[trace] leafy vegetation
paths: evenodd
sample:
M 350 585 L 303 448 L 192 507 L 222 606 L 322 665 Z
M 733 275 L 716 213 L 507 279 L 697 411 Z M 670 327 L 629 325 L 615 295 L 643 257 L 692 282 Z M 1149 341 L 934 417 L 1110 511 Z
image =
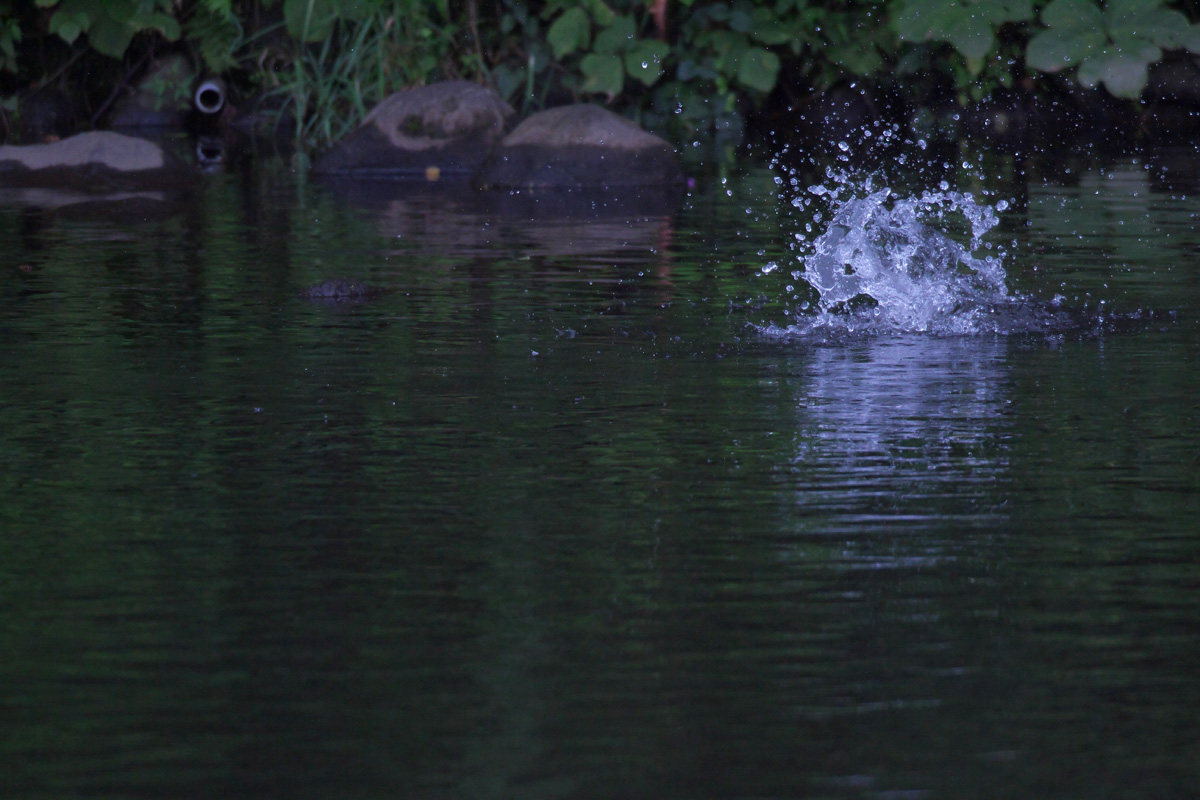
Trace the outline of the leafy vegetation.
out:
M 1086 0 L 1054 0 L 1042 10 L 1041 20 L 1046 27 L 1030 40 L 1027 55 L 1029 66 L 1047 73 L 1077 66 L 1078 81 L 1089 88 L 1101 84 L 1114 96 L 1136 100 L 1146 85 L 1149 66 L 1162 58 L 1164 50 L 1182 49 L 1192 53 L 1200 53 L 1200 26 L 1192 25 L 1181 11 L 1169 9 L 1164 4 L 1134 0 L 1109 0 L 1103 9 Z
M 129 47 L 134 36 L 144 31 L 155 31 L 167 41 L 177 41 L 180 35 L 180 24 L 174 13 L 173 0 L 154 0 L 139 2 L 132 0 L 36 0 L 36 7 L 53 9 L 47 24 L 47 31 L 71 45 L 81 34 L 86 34 L 90 46 L 100 53 L 115 58 L 121 58 Z
M 106 76 L 99 85 L 94 77 L 86 90 L 102 95 L 135 81 L 150 59 L 172 50 L 183 50 L 203 70 L 224 75 L 245 95 L 263 100 L 272 113 L 294 117 L 300 142 L 317 149 L 342 135 L 388 92 L 454 76 L 490 84 L 523 112 L 578 99 L 609 104 L 679 141 L 739 129 L 745 115 L 785 88 L 788 97 L 815 96 L 845 82 L 886 87 L 916 103 L 935 84 L 959 104 L 982 101 L 999 89 L 1045 90 L 1038 76 L 1068 75 L 1084 88 L 1101 87 L 1115 97 L 1136 101 L 1147 84 L 1149 68 L 1172 52 L 1200 54 L 1200 27 L 1192 20 L 1200 11 L 1188 0 L 692 0 L 225 0 L 37 0 L 33 5 L 0 8 L 0 96 L 8 100 L 51 83 L 79 92 L 81 74 Z

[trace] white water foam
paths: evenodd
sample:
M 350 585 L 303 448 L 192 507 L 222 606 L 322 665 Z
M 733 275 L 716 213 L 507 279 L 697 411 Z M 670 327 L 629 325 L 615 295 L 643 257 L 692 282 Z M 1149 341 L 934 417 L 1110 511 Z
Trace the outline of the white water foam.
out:
M 1013 321 L 1013 313 L 1024 299 L 1009 293 L 1003 264 L 1004 252 L 983 238 L 997 225 L 1008 203 L 985 204 L 968 192 L 951 191 L 944 182 L 939 191 L 926 191 L 916 196 L 902 196 L 871 178 L 855 181 L 830 169 L 828 185 L 810 186 L 807 198 L 793 202 L 798 207 L 824 207 L 812 216 L 818 223 L 830 216 L 824 231 L 798 259 L 804 268 L 790 274 L 816 291 L 817 303 L 800 302 L 792 311 L 793 323 L 784 327 L 772 325 L 759 329 L 767 335 L 788 336 L 822 333 L 928 333 L 950 335 L 1005 331 Z M 779 265 L 772 263 L 763 268 L 764 273 L 773 272 Z
M 1003 264 L 1007 250 L 989 235 L 996 227 L 1009 202 L 952 189 L 946 180 L 939 180 L 937 189 L 909 195 L 889 187 L 882 174 L 850 171 L 852 145 L 841 143 L 835 158 L 843 167 L 825 169 L 825 182 L 804 189 L 794 169 L 786 183 L 799 195 L 790 202 L 801 215 L 794 235 L 795 269 L 783 269 L 774 261 L 762 267 L 764 275 L 778 271 L 792 280 L 785 282 L 788 324 L 754 325 L 763 335 L 779 338 L 801 337 L 810 340 L 841 340 L 849 336 L 918 333 L 946 336 L 989 334 L 1066 334 L 1099 335 L 1173 324 L 1176 315 L 1142 308 L 1130 313 L 1112 312 L 1102 300 L 1096 306 L 1068 307 L 1060 294 L 1047 303 L 1009 289 Z M 924 158 L 910 159 L 911 149 L 926 150 L 926 141 L 904 139 L 898 125 L 863 130 L 856 144 L 877 163 L 914 167 L 928 178 Z M 782 153 L 771 164 L 780 168 Z M 951 169 L 950 162 L 941 162 L 941 169 Z

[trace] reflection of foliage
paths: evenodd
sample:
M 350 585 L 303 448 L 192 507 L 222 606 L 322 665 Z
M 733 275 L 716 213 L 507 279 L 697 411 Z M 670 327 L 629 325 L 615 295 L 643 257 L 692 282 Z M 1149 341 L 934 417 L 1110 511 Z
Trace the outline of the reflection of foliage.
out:
M 1186 261 L 1200 243 L 1188 210 L 1158 202 L 1147 169 L 1136 161 L 1124 159 L 1083 170 L 1076 165 L 1073 175 L 1081 175 L 1077 185 L 1060 186 L 1050 182 L 1030 190 L 1028 232 L 1031 238 L 1030 250 L 1041 261 L 1062 242 L 1085 237 L 1089 246 L 1077 254 L 1071 262 L 1071 285 L 1076 291 L 1102 298 L 1114 298 L 1117 304 L 1130 297 L 1150 308 L 1166 309 L 1178 305 L 1183 287 L 1160 277 L 1151 280 L 1143 265 Z

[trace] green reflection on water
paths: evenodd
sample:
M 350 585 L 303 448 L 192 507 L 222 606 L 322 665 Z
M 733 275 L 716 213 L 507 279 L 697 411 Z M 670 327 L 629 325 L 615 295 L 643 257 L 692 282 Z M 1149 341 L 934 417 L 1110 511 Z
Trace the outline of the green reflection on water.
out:
M 1176 185 L 1104 194 L 1107 178 L 1024 187 L 997 179 L 996 194 L 1021 197 L 1003 235 L 1022 239 L 1010 269 L 1023 290 L 1180 312 L 1175 324 L 1115 337 L 880 338 L 828 346 L 760 340 L 747 323 L 777 319 L 782 288 L 758 268 L 785 258 L 800 220 L 765 170 L 701 186 L 678 213 L 585 222 L 511 214 L 414 196 L 360 205 L 318 187 L 297 189 L 282 170 L 263 170 L 217 177 L 171 212 L 143 223 L 114 224 L 8 210 L 0 218 L 9 268 L 0 280 L 0 530 L 0 634 L 6 797 L 543 797 L 864 796 L 900 790 L 932 796 L 1182 796 L 1197 778 L 1191 646 L 1195 634 L 1198 488 L 1196 282 L 1181 262 L 1197 203 Z M 336 275 L 371 281 L 393 291 L 366 305 L 311 305 L 296 297 L 304 285 Z M 1135 174 L 1136 163 L 1080 165 L 1087 175 Z

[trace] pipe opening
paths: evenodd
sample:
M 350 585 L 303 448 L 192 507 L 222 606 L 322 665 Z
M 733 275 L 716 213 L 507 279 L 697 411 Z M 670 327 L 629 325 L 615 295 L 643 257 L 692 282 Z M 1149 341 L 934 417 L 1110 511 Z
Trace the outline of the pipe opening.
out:
M 194 103 L 197 110 L 205 114 L 215 114 L 221 110 L 225 103 L 225 92 L 223 83 L 215 79 L 209 79 L 200 84 L 194 95 Z

